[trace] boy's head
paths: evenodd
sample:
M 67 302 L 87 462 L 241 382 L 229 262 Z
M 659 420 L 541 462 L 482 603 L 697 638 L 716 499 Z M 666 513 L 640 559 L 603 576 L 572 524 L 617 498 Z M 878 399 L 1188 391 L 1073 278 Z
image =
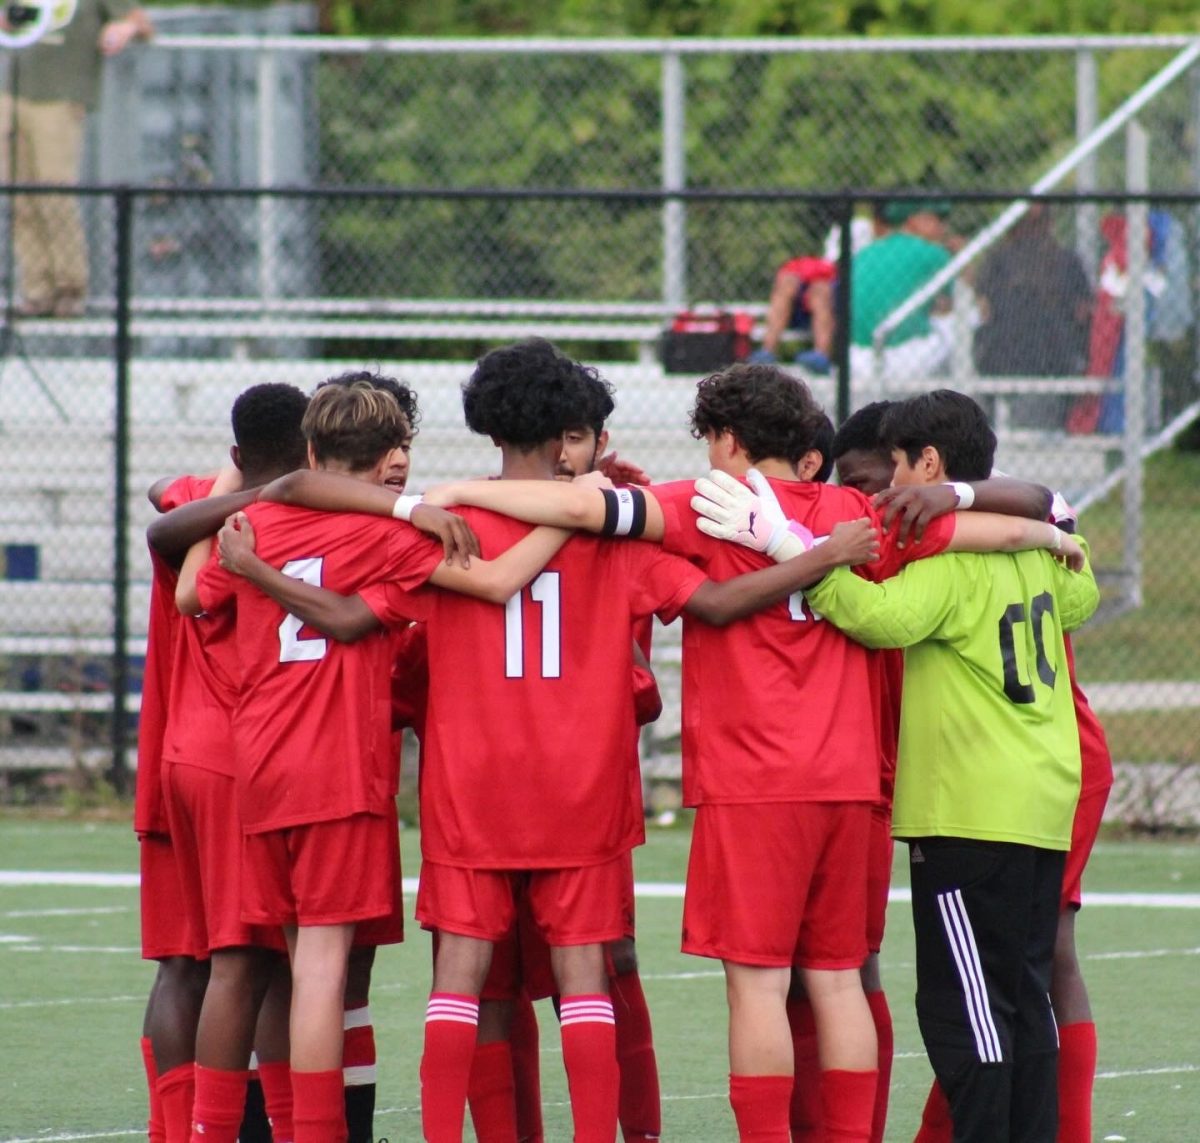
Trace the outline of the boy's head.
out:
M 989 478 L 993 466 L 996 438 L 981 407 L 971 398 L 955 391 L 942 389 L 897 403 L 885 415 L 881 432 L 895 462 L 894 484 L 910 484 L 981 480 Z
M 782 460 L 795 469 L 816 438 L 823 414 L 805 384 L 776 366 L 738 364 L 702 380 L 698 386 L 696 400 L 691 413 L 691 429 L 694 436 L 710 442 L 710 459 L 716 464 L 720 458 L 711 456 L 711 446 L 727 434 L 736 444 L 741 455 L 734 467 L 744 469 L 769 459 Z
M 797 467 L 797 475 L 800 480 L 821 483 L 827 482 L 833 470 L 834 465 L 832 445 L 835 434 L 833 424 L 827 414 L 822 413 L 820 422 L 811 446 L 802 457 Z
M 832 455 L 841 485 L 856 489 L 868 497 L 891 485 L 895 467 L 890 448 L 881 438 L 881 428 L 884 417 L 894 402 L 878 401 L 864 406 L 853 413 L 839 428 L 832 442 Z
M 495 443 L 528 453 L 556 441 L 561 446 L 563 435 L 570 429 L 594 425 L 598 415 L 600 427 L 613 407 L 611 390 L 594 369 L 572 360 L 545 339 L 530 339 L 492 351 L 481 358 L 462 391 L 466 423 L 471 430 L 491 437 Z
M 254 386 L 241 393 L 234 403 L 231 414 L 234 443 L 230 457 L 251 484 L 304 467 L 306 463 L 305 439 L 302 425 L 309 399 L 300 389 L 288 384 L 268 383 Z
M 562 452 L 558 464 L 559 474 L 565 476 L 577 476 L 594 470 L 596 462 L 604 453 L 607 448 L 609 435 L 604 425 L 614 406 L 611 388 L 595 371 L 589 370 L 583 381 L 588 392 L 591 406 L 587 422 L 569 428 L 563 433 Z
M 308 443 L 310 461 L 314 467 L 338 470 L 356 476 L 383 481 L 392 451 L 406 446 L 411 438 L 411 427 L 401 407 L 390 393 L 366 381 L 356 381 L 349 384 L 331 384 L 320 387 L 310 400 L 303 424 L 303 431 Z
M 410 471 L 410 459 L 412 440 L 418 432 L 417 426 L 420 416 L 416 392 L 403 382 L 395 378 L 366 370 L 346 372 L 321 383 L 318 389 L 331 385 L 346 386 L 358 383 L 366 383 L 377 389 L 391 394 L 404 414 L 410 426 L 410 432 L 407 440 L 390 453 L 382 484 L 397 492 L 404 492 Z

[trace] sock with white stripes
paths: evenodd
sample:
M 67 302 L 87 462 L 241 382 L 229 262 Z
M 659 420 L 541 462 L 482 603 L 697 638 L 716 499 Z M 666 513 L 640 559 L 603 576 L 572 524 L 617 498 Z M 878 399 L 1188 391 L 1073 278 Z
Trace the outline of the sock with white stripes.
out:
M 616 1056 L 616 1036 L 612 1002 L 607 995 L 576 995 L 562 998 L 560 1012 L 562 1051 L 568 1079 L 576 1143 L 612 1143 L 617 1127 L 620 1077 Z
M 365 1005 L 344 1011 L 343 1067 L 348 1143 L 374 1143 L 373 1120 L 376 1092 L 376 1047 L 369 1006 Z
M 479 1007 L 478 997 L 434 992 L 427 1005 L 423 1054 L 420 1068 L 422 1124 L 426 1143 L 461 1143 L 462 1139 L 469 1082 L 477 1035 Z

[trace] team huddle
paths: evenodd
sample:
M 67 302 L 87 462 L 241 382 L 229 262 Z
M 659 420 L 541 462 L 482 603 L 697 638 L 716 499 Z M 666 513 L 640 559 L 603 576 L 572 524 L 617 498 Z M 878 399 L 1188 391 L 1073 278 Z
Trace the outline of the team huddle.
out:
M 730 1100 L 742 1141 L 883 1141 L 892 1054 L 891 1018 L 878 971 L 894 837 L 908 842 L 917 946 L 917 1018 L 936 1077 L 917 1140 L 1088 1140 L 1096 1038 L 1072 943 L 1080 882 L 1112 777 L 1102 730 L 1075 684 L 1067 634 L 1091 616 L 1099 595 L 1068 508 L 1044 488 L 990 475 L 996 439 L 976 403 L 948 390 L 858 410 L 835 433 L 804 384 L 772 365 L 733 366 L 698 383 L 690 430 L 709 445 L 710 478 L 650 485 L 637 467 L 605 459 L 611 386 L 545 341 L 530 340 L 487 353 L 462 389 L 467 427 L 498 445 L 500 473 L 404 495 L 418 413 L 415 393 L 391 377 L 346 373 L 306 396 L 290 385 L 255 385 L 234 402 L 232 464 L 214 477 L 164 480 L 150 492 L 162 514 L 148 533 L 154 564 L 135 825 L 142 843 L 143 955 L 160 962 L 143 1029 L 152 1140 L 372 1141 L 376 1059 L 368 999 L 375 950 L 404 936 L 397 824 L 401 730 L 412 726 L 420 742 L 421 870 L 415 917 L 435 938 L 420 1080 L 424 1139 L 458 1143 L 469 1106 L 477 1139 L 499 1143 L 542 1139 L 535 999 L 555 998 L 576 1141 L 657 1140 L 661 1132 L 657 1063 L 634 945 L 632 850 L 645 840 L 637 729 L 662 709 L 649 663 L 652 618 L 683 621 L 683 801 L 696 809 L 683 915 L 683 951 L 723 962 L 729 1008 Z

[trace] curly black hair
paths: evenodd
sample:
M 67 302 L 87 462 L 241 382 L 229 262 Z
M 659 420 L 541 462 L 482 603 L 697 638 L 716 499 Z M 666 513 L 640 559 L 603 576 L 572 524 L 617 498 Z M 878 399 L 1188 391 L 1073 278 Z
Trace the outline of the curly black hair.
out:
M 885 415 L 895 402 L 885 400 L 870 403 L 858 409 L 847 418 L 838 429 L 832 441 L 832 458 L 836 460 L 851 450 L 878 451 L 885 455 L 890 455 L 890 447 L 881 439 L 881 428 Z
M 910 464 L 915 465 L 925 446 L 937 448 L 948 479 L 958 481 L 984 480 L 991 476 L 996 446 L 996 437 L 982 408 L 970 396 L 946 389 L 940 389 L 899 402 L 887 411 L 880 431 L 889 448 L 904 450 Z
M 301 425 L 310 399 L 294 385 L 279 383 L 265 383 L 250 387 L 239 395 L 232 406 L 231 417 L 233 436 L 239 450 L 242 467 L 253 472 L 287 472 L 306 464 L 306 444 Z
M 613 407 L 611 388 L 594 369 L 570 359 L 548 340 L 533 338 L 491 351 L 479 360 L 471 377 L 462 388 L 466 423 L 471 430 L 526 452 L 560 436 L 569 429 L 593 424 L 599 414 L 601 426 Z
M 754 463 L 770 458 L 782 459 L 795 466 L 814 443 L 824 415 L 806 385 L 777 366 L 762 364 L 739 364 L 703 379 L 698 385 L 695 403 L 690 416 L 692 433 L 697 438 L 728 432 L 735 436 Z
M 418 433 L 417 424 L 421 416 L 418 404 L 418 395 L 410 386 L 396 378 L 367 370 L 351 370 L 321 382 L 318 389 L 328 385 L 346 386 L 364 382 L 391 394 L 408 420 L 413 436 Z

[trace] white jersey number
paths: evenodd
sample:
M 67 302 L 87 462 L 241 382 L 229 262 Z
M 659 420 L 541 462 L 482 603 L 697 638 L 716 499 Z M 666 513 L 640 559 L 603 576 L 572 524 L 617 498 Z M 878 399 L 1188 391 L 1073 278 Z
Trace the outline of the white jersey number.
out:
M 300 633 L 303 623 L 299 618 L 289 613 L 280 624 L 278 630 L 280 646 L 280 662 L 316 661 L 324 657 L 327 650 L 327 640 L 322 637 L 300 639 Z M 322 586 L 323 557 L 310 557 L 288 561 L 281 569 L 282 574 L 317 587 Z
M 528 587 L 530 601 L 541 605 L 541 678 L 561 678 L 561 610 L 560 573 L 545 571 L 538 575 Z M 505 674 L 507 678 L 525 678 L 524 607 L 523 590 L 509 598 L 505 606 Z
M 791 594 L 788 598 L 789 615 L 792 620 L 798 622 L 819 621 L 824 617 L 814 609 L 808 602 L 802 589 Z M 830 537 L 826 536 L 814 537 L 813 548 L 824 542 Z

